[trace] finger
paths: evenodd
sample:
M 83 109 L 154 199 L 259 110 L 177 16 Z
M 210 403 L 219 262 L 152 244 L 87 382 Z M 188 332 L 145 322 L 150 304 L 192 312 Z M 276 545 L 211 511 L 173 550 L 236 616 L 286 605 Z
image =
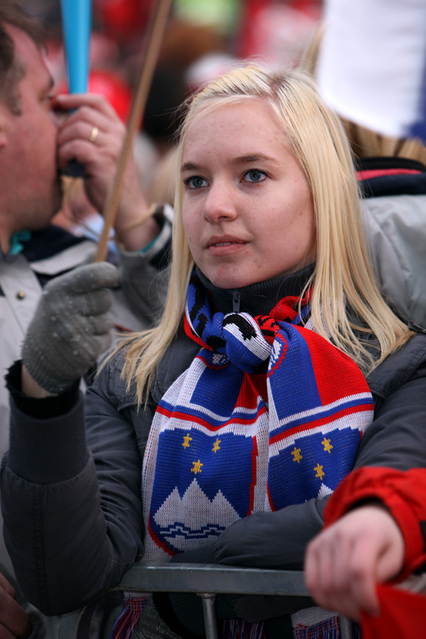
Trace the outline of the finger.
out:
M 10 583 L 6 577 L 1 573 L 0 574 L 0 589 L 2 589 L 12 597 L 15 598 L 16 596 L 16 592 L 14 588 Z
M 367 610 L 371 614 L 377 614 L 379 609 L 375 587 L 376 579 L 375 559 L 378 551 L 374 549 L 374 541 L 370 538 L 355 537 L 351 538 L 351 544 L 348 539 L 339 541 L 336 545 L 336 559 L 334 568 L 335 572 L 331 581 L 333 586 L 329 589 L 325 588 L 318 598 L 322 605 L 338 611 L 342 614 L 354 620 L 359 622 L 361 609 Z
M 118 117 L 115 111 L 108 101 L 102 94 L 90 93 L 81 94 L 76 93 L 72 94 L 59 94 L 52 99 L 52 104 L 53 108 L 66 111 L 73 111 L 85 107 L 89 107 L 100 113 L 113 118 Z
M 103 139 L 103 132 L 99 132 L 96 145 L 89 140 L 93 126 L 87 134 L 87 139 L 75 139 L 58 148 L 58 168 L 63 171 L 70 161 L 74 159 L 85 165 L 85 170 L 84 178 L 95 179 L 107 182 L 108 178 L 102 180 L 103 176 L 102 170 L 108 176 L 113 175 L 116 168 L 117 160 L 120 150 L 120 145 L 116 139 L 111 144 Z
M 115 266 L 106 262 L 95 263 L 84 265 L 67 274 L 54 279 L 45 287 L 45 291 L 49 294 L 61 294 L 68 292 L 76 294 L 94 291 L 102 287 L 115 287 L 118 283 L 118 272 Z
M 352 558 L 352 590 L 354 599 L 358 602 L 359 607 L 371 614 L 377 614 L 379 610 L 379 604 L 376 591 L 377 575 L 377 557 L 379 553 L 379 549 L 375 539 L 370 535 L 365 535 L 359 539 L 359 541 L 354 550 Z
M 105 353 L 110 347 L 112 343 L 112 337 L 110 332 L 105 333 L 98 335 L 92 335 L 90 338 L 89 346 L 96 351 L 98 357 L 100 353 Z
M 348 559 L 351 553 L 351 544 L 346 536 L 339 535 L 339 529 L 330 528 L 319 536 L 312 544 L 310 559 L 311 563 L 308 567 L 310 571 L 308 584 L 317 603 L 327 609 L 340 612 L 353 619 L 357 619 L 359 615 L 359 610 L 352 597 L 350 581 L 350 577 L 347 573 L 348 567 Z
M 56 344 L 63 350 L 63 340 L 67 339 L 71 348 L 72 356 L 83 357 L 86 351 L 96 352 L 96 345 L 94 340 L 92 348 L 92 340 L 96 337 L 108 336 L 113 328 L 113 321 L 111 313 L 104 313 L 104 314 L 81 318 L 77 329 L 75 323 L 65 324 L 61 333 L 56 333 L 51 339 L 52 347 Z
M 330 546 L 328 533 L 324 533 L 322 539 L 312 549 L 312 571 L 312 585 L 310 586 L 316 596 L 324 596 L 324 591 L 328 590 L 327 581 L 330 577 L 330 567 L 332 563 L 332 547 Z
M 18 635 L 17 635 L 13 633 L 8 629 L 0 623 L 0 639 L 17 639 Z M 27 633 L 24 637 L 29 635 Z
M 66 117 L 63 121 L 58 131 L 57 143 L 58 151 L 58 164 L 61 169 L 65 168 L 71 160 L 75 159 L 84 165 L 88 175 L 96 174 L 102 168 L 104 170 L 110 166 L 114 167 L 121 150 L 126 133 L 125 127 L 121 120 L 115 114 L 98 112 L 88 106 L 83 106 Z M 93 139 L 93 131 L 96 131 L 96 137 Z
M 15 639 L 16 637 L 28 635 L 31 624 L 29 616 L 16 601 L 13 596 L 2 587 L 0 587 L 0 637 L 2 637 Z
M 60 148 L 71 141 L 80 140 L 90 142 L 90 135 L 95 125 L 102 134 L 101 139 L 107 139 L 110 143 L 117 139 L 121 144 L 124 138 L 126 130 L 121 120 L 109 118 L 90 109 L 82 108 L 80 112 L 71 114 L 62 123 L 58 131 L 57 143 Z
M 383 520 L 382 529 L 386 526 L 387 534 L 387 542 L 383 551 L 379 556 L 377 564 L 377 581 L 382 582 L 386 581 L 396 576 L 401 570 L 403 565 L 405 552 L 405 543 L 402 533 L 395 520 L 388 513 L 382 512 Z
M 115 169 L 117 160 L 122 146 L 123 138 L 120 132 L 107 132 L 97 124 L 80 124 L 79 133 L 64 131 L 58 139 L 58 165 L 60 169 L 69 162 L 70 158 L 75 158 L 85 163 L 86 169 L 86 174 L 90 175 L 98 173 L 102 176 L 101 169 L 111 171 Z M 96 133 L 93 141 L 91 137 Z
M 318 604 L 326 608 L 330 608 L 330 595 L 333 591 L 332 575 L 335 573 L 332 567 L 334 562 L 333 555 L 334 550 L 330 531 L 324 531 L 321 535 L 312 542 L 309 547 L 306 559 L 306 571 L 305 578 L 308 588 Z
M 316 540 L 309 543 L 307 547 L 305 555 L 304 568 L 304 575 L 305 585 L 308 591 L 313 595 L 317 589 L 319 579 L 318 574 L 317 545 Z
M 111 313 L 104 313 L 101 315 L 97 315 L 90 317 L 88 317 L 86 321 L 88 322 L 87 330 L 86 332 L 96 336 L 109 335 L 113 327 L 113 319 Z
M 103 288 L 97 290 L 91 291 L 90 294 L 85 293 L 81 294 L 70 300 L 70 306 L 69 311 L 72 316 L 78 315 L 84 318 L 88 318 L 92 316 L 99 316 L 108 312 L 112 306 L 113 300 L 113 296 L 111 290 Z
M 366 603 L 371 604 L 374 598 L 373 581 L 373 574 L 374 552 L 368 540 L 363 538 L 356 530 L 351 531 L 337 525 L 334 543 L 334 562 L 333 569 L 334 573 L 332 579 L 333 588 L 329 593 L 329 605 L 351 619 L 358 621 L 360 617 L 360 610 Z M 369 552 L 364 549 L 366 545 Z

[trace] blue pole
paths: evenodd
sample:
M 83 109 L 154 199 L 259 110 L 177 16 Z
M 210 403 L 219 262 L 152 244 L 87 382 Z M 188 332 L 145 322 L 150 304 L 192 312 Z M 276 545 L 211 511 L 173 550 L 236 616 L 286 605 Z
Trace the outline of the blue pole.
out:
M 88 84 L 89 62 L 89 46 L 91 27 L 91 0 L 61 0 L 62 23 L 67 67 L 68 85 L 70 93 L 83 93 L 87 92 Z

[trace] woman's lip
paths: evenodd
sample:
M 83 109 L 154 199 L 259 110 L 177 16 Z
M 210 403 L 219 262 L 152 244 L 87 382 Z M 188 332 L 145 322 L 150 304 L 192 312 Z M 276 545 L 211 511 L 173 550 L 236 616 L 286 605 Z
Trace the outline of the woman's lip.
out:
M 224 241 L 209 243 L 208 247 L 208 251 L 214 254 L 218 255 L 225 254 L 229 254 L 234 252 L 247 244 L 247 242 L 239 240 L 227 240 L 229 241 Z
M 219 242 L 211 244 L 210 246 L 220 247 L 221 246 L 227 246 L 233 244 L 241 244 L 244 242 L 240 242 L 230 241 L 228 242 Z
M 219 247 L 238 244 L 243 244 L 247 243 L 243 240 L 235 238 L 224 238 L 222 239 L 214 239 L 208 243 L 207 248 L 215 247 Z

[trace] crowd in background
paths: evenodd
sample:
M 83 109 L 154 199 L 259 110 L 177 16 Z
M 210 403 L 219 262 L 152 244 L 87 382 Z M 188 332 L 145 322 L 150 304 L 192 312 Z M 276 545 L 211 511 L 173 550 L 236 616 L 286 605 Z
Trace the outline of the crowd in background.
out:
M 263 64 L 295 67 L 314 33 L 322 16 L 323 0 L 291 0 L 285 1 L 261 0 L 174 0 L 165 33 L 138 135 L 135 139 L 135 151 L 141 185 L 150 201 L 173 203 L 174 186 L 170 180 L 175 135 L 179 122 L 179 107 L 185 99 L 204 84 L 247 58 L 261 59 Z M 144 42 L 154 3 L 150 0 L 92 0 L 92 24 L 89 51 L 89 68 L 88 91 L 105 95 L 123 121 L 128 118 L 133 94 L 140 72 Z M 67 91 L 66 63 L 63 44 L 60 0 L 27 0 L 25 7 L 45 25 L 48 46 L 47 61 L 55 82 L 55 92 Z M 74 181 L 62 210 L 54 221 L 75 233 L 96 236 L 101 232 L 103 221 L 81 195 L 81 185 Z

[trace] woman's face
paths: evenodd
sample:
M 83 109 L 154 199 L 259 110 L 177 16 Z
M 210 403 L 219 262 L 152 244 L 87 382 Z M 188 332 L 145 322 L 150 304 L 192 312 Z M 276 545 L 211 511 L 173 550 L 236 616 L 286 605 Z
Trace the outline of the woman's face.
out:
M 287 144 L 286 136 L 271 106 L 260 98 L 227 105 L 222 105 L 199 117 L 189 126 L 184 142 L 182 167 L 183 193 L 183 224 L 193 258 L 205 276 L 220 288 L 239 288 L 283 274 L 294 272 L 315 259 L 315 230 L 313 204 L 307 181 L 297 160 Z

